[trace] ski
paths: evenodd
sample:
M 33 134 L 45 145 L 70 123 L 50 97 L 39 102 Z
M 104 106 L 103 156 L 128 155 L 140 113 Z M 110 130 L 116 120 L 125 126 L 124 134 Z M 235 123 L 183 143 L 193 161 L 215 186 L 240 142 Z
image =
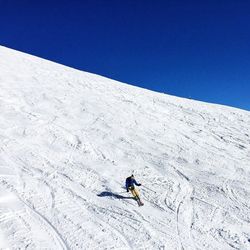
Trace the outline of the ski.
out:
M 143 206 L 144 204 L 139 197 L 134 197 L 138 204 L 138 206 Z
M 138 202 L 138 206 L 143 206 L 145 204 L 143 202 L 139 200 Z

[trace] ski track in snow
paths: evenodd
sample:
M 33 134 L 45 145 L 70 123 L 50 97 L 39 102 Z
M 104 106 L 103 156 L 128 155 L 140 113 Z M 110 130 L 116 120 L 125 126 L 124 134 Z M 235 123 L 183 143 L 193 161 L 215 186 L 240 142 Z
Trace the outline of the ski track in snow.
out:
M 0 249 L 177 249 L 184 250 L 193 249 L 235 249 L 246 250 L 250 248 L 250 113 L 242 110 L 184 99 L 153 92 L 134 87 L 92 74 L 76 70 L 41 59 L 5 48 L 0 46 L 0 224 Z M 124 188 L 124 179 L 133 172 L 142 185 L 139 189 L 145 205 L 140 208 Z

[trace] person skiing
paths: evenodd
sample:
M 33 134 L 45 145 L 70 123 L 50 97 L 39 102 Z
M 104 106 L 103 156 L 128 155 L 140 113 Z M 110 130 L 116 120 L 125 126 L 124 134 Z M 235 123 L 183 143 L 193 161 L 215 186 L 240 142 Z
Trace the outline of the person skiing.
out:
M 136 189 L 134 185 L 139 186 L 141 186 L 141 184 L 136 182 L 136 181 L 133 174 L 132 175 L 126 178 L 126 186 L 127 192 L 131 192 L 134 198 L 135 198 L 139 205 L 143 205 L 143 204 L 140 199 L 138 190 Z

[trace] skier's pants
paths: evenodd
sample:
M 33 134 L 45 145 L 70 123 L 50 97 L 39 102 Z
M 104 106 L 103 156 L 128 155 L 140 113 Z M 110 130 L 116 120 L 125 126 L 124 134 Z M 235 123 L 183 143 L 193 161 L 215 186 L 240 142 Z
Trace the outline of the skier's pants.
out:
M 139 194 L 138 190 L 133 187 L 129 187 L 129 189 L 132 194 L 135 198 L 139 198 Z

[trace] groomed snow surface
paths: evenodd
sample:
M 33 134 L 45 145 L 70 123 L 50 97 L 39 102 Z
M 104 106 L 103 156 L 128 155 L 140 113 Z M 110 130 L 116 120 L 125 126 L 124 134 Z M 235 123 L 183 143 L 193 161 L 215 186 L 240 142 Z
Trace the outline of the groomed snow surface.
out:
M 2 47 L 0 48 L 0 249 L 163 249 L 167 250 L 178 249 L 216 249 L 220 250 L 239 249 L 250 249 L 250 112 L 237 109 L 179 98 L 134 87 L 96 75 L 83 72 Z M 142 185 L 139 189 L 144 206 L 140 208 L 124 188 L 124 181 L 132 172 Z

